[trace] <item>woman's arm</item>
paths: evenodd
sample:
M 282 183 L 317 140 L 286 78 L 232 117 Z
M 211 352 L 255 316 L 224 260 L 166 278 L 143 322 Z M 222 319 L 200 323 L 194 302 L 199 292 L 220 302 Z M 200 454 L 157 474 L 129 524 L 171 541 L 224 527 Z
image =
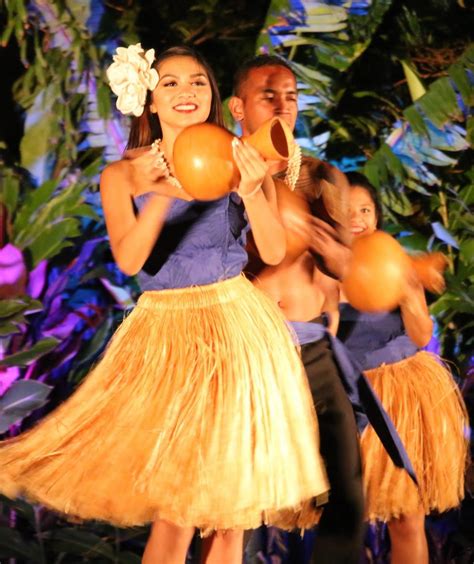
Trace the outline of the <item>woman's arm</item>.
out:
M 431 338 L 433 329 L 433 323 L 430 317 L 425 297 L 424 289 L 422 285 L 414 273 L 408 277 L 405 294 L 400 304 L 402 318 L 406 331 L 408 335 L 416 345 L 422 347 L 427 345 Z
M 268 265 L 277 265 L 282 261 L 286 253 L 286 234 L 278 213 L 275 187 L 272 179 L 268 172 L 268 166 L 256 150 L 251 146 L 241 142 L 235 142 L 233 146 L 234 158 L 241 174 L 241 179 L 237 191 L 244 203 L 251 228 L 254 241 L 262 260 Z
M 101 196 L 107 230 L 114 258 L 118 266 L 125 274 L 134 275 L 142 268 L 158 238 L 163 226 L 172 198 L 164 194 L 166 189 L 166 182 L 155 182 L 156 191 L 151 194 L 149 200 L 137 217 L 134 212 L 132 203 L 133 185 L 133 177 L 129 161 L 119 161 L 107 166 L 102 173 L 100 183 Z

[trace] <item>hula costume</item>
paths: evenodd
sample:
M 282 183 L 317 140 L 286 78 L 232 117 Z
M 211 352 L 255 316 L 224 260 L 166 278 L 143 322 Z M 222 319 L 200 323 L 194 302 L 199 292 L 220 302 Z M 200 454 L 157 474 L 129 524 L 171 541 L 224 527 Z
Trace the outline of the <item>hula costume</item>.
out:
M 419 351 L 406 334 L 399 311 L 376 314 L 359 312 L 347 304 L 340 304 L 341 316 L 338 336 L 358 361 L 396 427 L 415 469 L 418 487 L 389 459 L 370 426 L 366 428 L 361 438 L 364 485 L 366 495 L 367 515 L 369 519 L 385 521 L 415 512 L 421 504 L 427 514 L 433 511 L 441 512 L 457 506 L 464 496 L 464 476 L 467 454 L 467 435 L 468 423 L 466 409 L 458 388 L 451 375 L 439 357 L 424 351 Z
M 160 518 L 182 526 L 196 526 L 206 533 L 218 529 L 255 528 L 265 521 L 277 525 L 312 499 L 329 490 L 324 468 L 319 452 L 317 424 L 307 384 L 289 332 L 276 305 L 240 274 L 248 258 L 244 249 L 247 227 L 241 200 L 233 194 L 212 202 L 173 200 L 164 229 L 138 279 L 143 291 L 134 310 L 118 328 L 101 360 L 66 402 L 22 436 L 4 442 L 0 449 L 0 490 L 10 497 L 22 495 L 62 513 L 85 519 L 105 520 L 118 526 L 134 526 Z M 142 208 L 150 194 L 135 199 L 136 207 Z

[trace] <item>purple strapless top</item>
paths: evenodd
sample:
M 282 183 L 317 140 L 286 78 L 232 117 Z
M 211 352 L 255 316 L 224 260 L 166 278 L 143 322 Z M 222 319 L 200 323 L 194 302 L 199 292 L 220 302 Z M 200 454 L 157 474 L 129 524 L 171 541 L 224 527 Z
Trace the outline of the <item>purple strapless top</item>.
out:
M 244 209 L 238 194 L 232 193 L 222 198 L 211 201 L 187 201 L 176 199 L 172 202 L 162 231 L 149 257 L 138 275 L 138 280 L 142 291 L 181 288 L 197 285 L 205 285 L 231 278 L 240 274 L 247 261 L 247 253 L 245 249 L 246 235 L 249 228 Z M 133 199 L 139 211 L 145 204 L 149 195 L 145 194 Z
M 402 319 L 399 310 L 386 313 L 366 313 L 358 311 L 347 303 L 341 303 L 340 308 L 340 319 L 338 333 L 339 338 L 364 370 L 374 369 L 382 364 L 392 364 L 414 355 L 419 349 L 408 336 L 405 331 Z

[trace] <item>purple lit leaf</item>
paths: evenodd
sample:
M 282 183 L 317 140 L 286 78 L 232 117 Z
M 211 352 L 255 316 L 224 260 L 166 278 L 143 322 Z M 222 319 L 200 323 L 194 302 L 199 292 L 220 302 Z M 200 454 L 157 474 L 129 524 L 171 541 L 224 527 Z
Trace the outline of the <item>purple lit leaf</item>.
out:
M 435 222 L 431 224 L 435 235 L 439 239 L 445 243 L 452 246 L 457 249 L 459 249 L 459 244 L 453 236 L 440 222 Z
M 64 317 L 61 322 L 49 328 L 42 331 L 42 334 L 46 336 L 52 336 L 57 338 L 61 340 L 68 338 L 72 333 L 76 327 L 76 326 L 82 319 L 77 313 L 71 312 Z
M 22 253 L 18 248 L 11 244 L 6 244 L 0 251 L 0 298 L 9 298 L 18 296 L 23 294 L 25 290 L 26 278 L 26 269 Z
M 30 273 L 27 286 L 27 292 L 30 296 L 34 298 L 38 298 L 41 294 L 43 290 L 45 285 L 48 262 L 47 260 L 41 260 L 38 264 Z
M 105 278 L 100 278 L 100 280 L 105 287 L 111 294 L 114 298 L 123 308 L 127 308 L 132 307 L 135 305 L 129 291 L 125 288 L 120 287 L 113 284 Z
M 34 410 L 44 405 L 50 392 L 51 387 L 39 382 L 28 380 L 20 380 L 11 386 L 0 400 L 0 432 L 2 433 L 8 430 L 11 425 L 30 414 Z
M 6 368 L 0 368 L 0 396 L 2 396 L 6 391 L 12 384 L 12 383 L 18 379 L 20 375 L 20 371 L 18 367 L 8 367 Z

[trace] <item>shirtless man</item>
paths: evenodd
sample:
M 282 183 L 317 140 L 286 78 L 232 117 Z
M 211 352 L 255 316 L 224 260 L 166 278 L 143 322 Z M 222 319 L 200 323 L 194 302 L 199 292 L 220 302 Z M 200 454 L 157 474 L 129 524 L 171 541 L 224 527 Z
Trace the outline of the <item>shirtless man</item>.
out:
M 274 178 L 283 179 L 288 186 L 307 200 L 311 211 L 304 222 L 292 222 L 292 228 L 309 241 L 309 250 L 297 256 L 289 253 L 279 266 L 263 267 L 256 258 L 250 262 L 248 270 L 259 287 L 275 299 L 296 331 L 301 349 L 301 353 L 318 417 L 320 434 L 320 449 L 326 464 L 331 490 L 319 524 L 311 562 L 319 564 L 358 564 L 364 533 L 364 508 L 358 435 L 369 420 L 395 464 L 406 469 L 415 481 L 413 469 L 393 425 L 361 372 L 348 356 L 344 348 L 322 324 L 322 313 L 330 313 L 329 330 L 335 333 L 338 322 L 338 286 L 335 278 L 340 278 L 351 254 L 347 246 L 345 195 L 348 185 L 344 174 L 331 165 L 310 157 L 298 158 L 299 147 L 287 164 L 279 162 L 269 164 Z M 273 117 L 280 117 L 294 130 L 298 111 L 296 79 L 290 67 L 278 57 L 263 55 L 251 60 L 240 68 L 234 79 L 234 94 L 228 103 L 231 113 L 241 127 L 243 135 L 250 135 L 263 123 Z
M 353 410 L 334 359 L 329 339 L 321 325 L 315 325 L 316 333 L 306 337 L 298 334 L 302 350 L 302 356 L 318 416 L 320 432 L 320 449 L 326 464 L 331 488 L 329 501 L 325 507 L 319 525 L 312 561 L 319 564 L 358 563 L 364 529 L 363 518 L 364 510 L 359 447 L 356 422 Z M 289 67 L 277 57 L 260 56 L 245 64 L 237 73 L 234 83 L 234 95 L 228 103 L 233 116 L 240 125 L 245 136 L 253 133 L 262 123 L 275 116 L 284 120 L 293 131 L 297 116 L 297 93 L 295 76 Z M 334 332 L 337 326 L 338 295 L 337 282 L 324 275 L 317 265 L 312 253 L 306 252 L 296 258 L 287 257 L 279 266 L 259 270 L 253 263 L 251 269 L 257 276 L 255 283 L 277 301 L 288 319 L 293 322 L 320 321 L 323 312 L 330 312 L 332 316 L 329 326 Z M 308 175 L 337 184 L 344 180 L 345 176 L 329 164 L 303 157 L 300 170 L 286 172 L 286 163 L 272 163 L 270 170 L 275 177 L 287 177 L 287 183 L 295 183 L 294 191 L 301 191 L 298 180 L 308 180 Z M 314 223 L 314 251 L 332 261 L 332 267 L 343 264 L 347 258 L 347 249 L 338 239 L 336 229 L 321 222 Z M 304 179 L 299 173 L 309 167 Z M 298 333 L 298 324 L 293 324 Z

